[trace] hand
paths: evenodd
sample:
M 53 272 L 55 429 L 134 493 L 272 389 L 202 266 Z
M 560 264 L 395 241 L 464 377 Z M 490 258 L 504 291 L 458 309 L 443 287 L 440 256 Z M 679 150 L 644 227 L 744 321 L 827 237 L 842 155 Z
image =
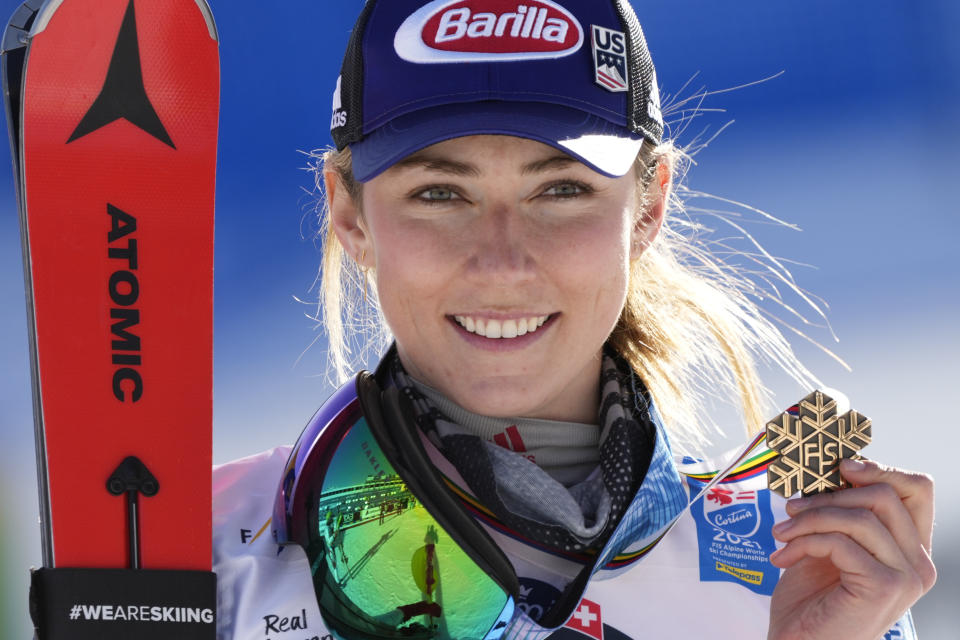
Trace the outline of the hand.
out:
M 809 640 L 819 639 L 874 640 L 883 636 L 914 602 L 932 587 L 937 577 L 931 554 L 934 503 L 933 480 L 929 476 L 881 466 L 875 462 L 843 460 L 839 469 L 852 488 L 787 502 L 787 513 L 791 517 L 773 528 L 774 537 L 787 544 L 769 557 L 775 566 L 785 569 L 772 596 L 768 639 Z

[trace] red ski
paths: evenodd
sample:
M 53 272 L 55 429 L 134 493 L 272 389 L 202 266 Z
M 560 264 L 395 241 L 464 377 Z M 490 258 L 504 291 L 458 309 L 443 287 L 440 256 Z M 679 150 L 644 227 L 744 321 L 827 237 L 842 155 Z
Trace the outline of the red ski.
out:
M 34 574 L 30 605 L 40 638 L 213 638 L 215 579 L 211 573 L 210 486 L 212 430 L 213 267 L 213 215 L 219 87 L 219 59 L 216 28 L 205 0 L 28 0 L 12 17 L 3 38 L 3 77 L 20 208 L 27 291 L 45 568 Z
M 29 309 L 45 567 L 124 568 L 211 570 L 211 546 L 213 222 L 219 83 L 218 40 L 206 0 L 46 0 L 30 0 L 15 13 L 4 37 L 4 81 L 18 187 Z

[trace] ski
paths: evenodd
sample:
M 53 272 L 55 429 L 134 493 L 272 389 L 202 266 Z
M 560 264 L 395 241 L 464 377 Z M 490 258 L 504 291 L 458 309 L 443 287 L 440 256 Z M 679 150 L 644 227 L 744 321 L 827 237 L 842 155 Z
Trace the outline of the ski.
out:
M 3 36 L 2 74 L 19 207 L 30 345 L 44 567 L 52 574 L 89 584 L 89 574 L 70 573 L 73 569 L 185 571 L 210 572 L 211 556 L 213 223 L 219 83 L 219 57 L 216 29 L 206 0 L 28 0 L 14 13 Z M 93 580 L 108 590 L 141 574 L 120 572 L 116 582 Z M 76 616 L 60 616 L 80 624 L 85 608 Z M 98 630 L 105 620 L 88 621 Z

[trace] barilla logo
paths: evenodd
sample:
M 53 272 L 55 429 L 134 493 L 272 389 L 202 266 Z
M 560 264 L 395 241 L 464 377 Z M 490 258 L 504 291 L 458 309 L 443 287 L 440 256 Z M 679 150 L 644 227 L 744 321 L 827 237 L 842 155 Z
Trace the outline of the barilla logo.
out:
M 562 6 L 550 0 L 435 0 L 416 11 L 405 20 L 397 31 L 394 42 L 395 51 L 402 59 L 417 63 L 434 63 L 476 61 L 498 61 L 559 58 L 572 54 L 581 48 L 584 38 L 583 29 L 575 17 Z

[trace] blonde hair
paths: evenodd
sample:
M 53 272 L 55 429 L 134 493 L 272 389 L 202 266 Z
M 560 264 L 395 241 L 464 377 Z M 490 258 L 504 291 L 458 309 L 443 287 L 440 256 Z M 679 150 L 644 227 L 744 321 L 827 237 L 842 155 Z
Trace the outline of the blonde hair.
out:
M 669 170 L 674 187 L 668 191 L 667 213 L 660 234 L 632 264 L 627 299 L 609 343 L 630 363 L 649 389 L 675 445 L 684 452 L 700 452 L 709 440 L 708 427 L 713 426 L 700 409 L 705 395 L 737 398 L 748 434 L 763 429 L 768 393 L 758 378 L 756 359 L 778 365 L 806 388 L 815 380 L 796 357 L 786 339 L 751 297 L 771 297 L 769 291 L 733 266 L 715 256 L 701 237 L 704 228 L 688 215 L 683 201 L 691 193 L 682 185 L 690 157 L 669 141 L 655 148 L 645 144 L 634 165 L 638 189 L 642 195 L 639 216 L 647 215 L 651 204 L 650 189 L 659 186 L 653 178 L 660 163 Z M 328 368 L 337 383 L 344 381 L 359 365 L 382 352 L 392 339 L 365 273 L 343 249 L 330 224 L 329 206 L 323 193 L 323 170 L 334 171 L 342 186 L 359 205 L 363 186 L 352 177 L 350 149 L 313 152 L 311 165 L 321 197 L 319 206 L 322 255 L 319 302 L 320 319 L 329 337 Z M 788 273 L 779 277 L 796 290 Z

